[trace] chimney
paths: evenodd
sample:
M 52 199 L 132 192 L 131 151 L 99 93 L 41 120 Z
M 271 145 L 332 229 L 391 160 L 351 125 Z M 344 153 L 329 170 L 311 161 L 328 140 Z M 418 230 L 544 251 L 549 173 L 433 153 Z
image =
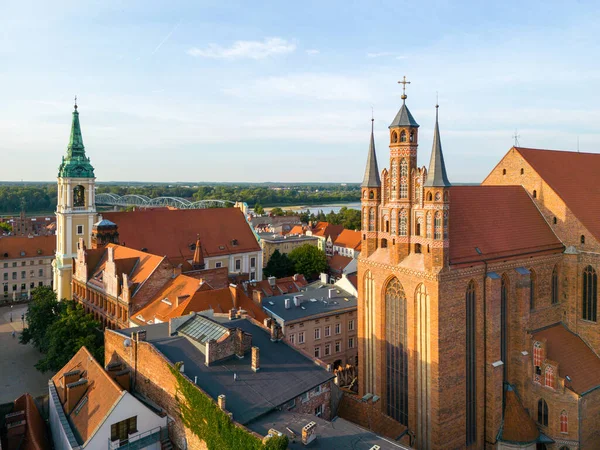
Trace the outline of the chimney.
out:
M 147 337 L 147 331 L 144 329 L 137 332 L 137 340 L 138 342 L 142 341 L 146 341 Z
M 281 338 L 281 328 L 278 323 L 274 320 L 271 322 L 271 326 L 270 330 L 271 334 L 271 338 L 270 338 L 272 342 L 276 342 L 280 340 Z
M 225 411 L 226 409 L 226 396 L 223 394 L 222 394 L 218 396 L 218 405 L 221 410 Z
M 256 372 L 260 370 L 260 360 L 259 362 L 260 356 L 260 351 L 258 347 L 254 346 L 252 347 L 251 362 L 251 367 L 254 372 Z
M 182 266 L 181 264 L 176 267 L 173 267 L 173 278 L 175 278 L 180 275 L 182 274 Z
M 293 276 L 293 280 L 296 281 L 298 281 L 299 274 L 294 274 Z
M 236 311 L 235 307 L 229 310 L 229 320 L 234 320 L 232 319 L 236 318 Z
M 244 357 L 244 350 L 243 341 L 244 333 L 242 329 L 240 328 L 236 328 L 235 332 L 236 332 L 235 338 L 236 344 L 236 353 L 237 357 L 241 359 L 242 358 Z
M 261 291 L 257 290 L 253 290 L 252 295 L 253 293 L 253 300 L 258 304 L 261 306 L 262 306 L 263 301 L 264 297 L 264 293 Z
M 311 442 L 315 440 L 317 436 L 316 433 L 316 425 L 317 425 L 313 420 L 306 425 L 302 428 L 302 442 L 305 446 L 310 444 Z
M 114 262 L 114 247 L 110 246 L 108 248 L 107 246 L 108 256 L 108 261 L 110 262 Z
M 271 276 L 267 278 L 269 279 L 268 280 L 269 284 L 271 287 L 275 287 L 276 285 L 276 277 Z
M 65 387 L 69 384 L 79 380 L 81 372 L 81 370 L 72 370 L 74 371 L 70 371 L 63 374 L 63 386 L 66 386 Z
M 326 284 L 328 284 L 328 275 L 325 273 L 321 273 L 320 275 L 320 279 L 321 283 Z
M 291 305 L 291 299 L 287 298 L 285 300 L 285 309 L 290 309 Z
M 65 406 L 66 414 L 68 415 L 72 412 L 75 407 L 79 402 L 86 392 L 88 387 L 88 383 L 87 379 L 82 378 L 82 379 L 66 385 L 66 401 Z
M 335 295 L 336 289 L 334 288 L 328 290 L 328 298 L 330 299 L 334 298 L 334 293 Z
M 265 328 L 269 328 L 271 327 L 272 319 L 270 318 L 265 318 L 263 322 Z
M 300 296 L 295 296 L 293 298 L 294 304 L 297 308 L 298 307 L 301 305 L 301 301 Z

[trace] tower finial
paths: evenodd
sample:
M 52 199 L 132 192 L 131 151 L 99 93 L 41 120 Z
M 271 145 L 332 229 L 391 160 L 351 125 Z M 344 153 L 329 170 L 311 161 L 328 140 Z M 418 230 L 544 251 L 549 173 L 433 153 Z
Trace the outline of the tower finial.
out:
M 403 104 L 407 97 L 407 96 L 405 92 L 406 85 L 411 83 L 410 81 L 406 81 L 406 76 L 403 76 L 403 80 L 399 81 L 398 82 L 398 83 L 403 85 L 403 92 L 401 98 L 403 100 Z
M 371 106 L 372 112 L 372 120 L 371 118 L 372 124 L 372 132 L 373 134 L 374 122 L 374 113 L 373 106 Z
M 74 101 L 74 108 L 76 111 L 78 107 L 77 104 L 77 97 L 75 94 Z

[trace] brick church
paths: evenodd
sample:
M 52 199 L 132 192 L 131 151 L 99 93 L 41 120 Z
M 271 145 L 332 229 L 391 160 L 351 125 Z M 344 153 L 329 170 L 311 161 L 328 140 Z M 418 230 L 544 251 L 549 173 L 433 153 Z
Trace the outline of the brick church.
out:
M 358 265 L 359 295 L 359 394 L 377 402 L 380 411 L 406 427 L 403 439 L 417 449 L 546 449 L 567 450 L 600 448 L 600 333 L 597 317 L 597 272 L 600 268 L 600 155 L 512 147 L 481 185 L 451 186 L 444 162 L 437 111 L 429 168 L 416 166 L 420 127 L 408 109 L 404 92 L 400 109 L 389 127 L 389 167 L 379 171 L 372 132 L 362 190 L 362 251 Z

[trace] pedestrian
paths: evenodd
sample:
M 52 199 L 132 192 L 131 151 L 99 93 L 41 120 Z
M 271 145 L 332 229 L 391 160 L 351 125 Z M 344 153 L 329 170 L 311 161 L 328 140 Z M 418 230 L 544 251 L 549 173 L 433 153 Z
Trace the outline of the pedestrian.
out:
M 12 337 L 15 338 L 16 337 L 16 333 L 13 329 L 12 333 Z
M 12 311 L 10 314 L 10 322 L 12 322 Z

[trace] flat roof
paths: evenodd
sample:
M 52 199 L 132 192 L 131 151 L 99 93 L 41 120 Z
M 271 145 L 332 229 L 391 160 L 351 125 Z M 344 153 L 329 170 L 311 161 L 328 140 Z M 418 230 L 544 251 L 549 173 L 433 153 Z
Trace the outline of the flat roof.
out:
M 271 342 L 269 332 L 245 319 L 209 318 L 229 328 L 239 328 L 252 335 L 252 345 L 260 348 L 260 371 L 254 372 L 251 368 L 251 355 L 249 351 L 242 360 L 234 356 L 214 363 L 210 366 L 205 366 L 205 355 L 188 338 L 182 335 L 168 336 L 168 328 L 162 326 L 159 333 L 152 329 L 164 324 L 150 325 L 142 328 L 147 330 L 147 340 L 173 363 L 184 362 L 184 374 L 193 381 L 197 376 L 197 385 L 215 400 L 222 394 L 226 395 L 226 409 L 233 414 L 233 419 L 239 423 L 244 424 L 271 411 L 310 390 L 334 378 L 333 374 L 318 366 L 314 362 L 283 342 Z M 237 378 L 234 382 L 234 372 Z
M 339 449 L 368 450 L 377 445 L 383 450 L 409 450 L 409 448 L 389 439 L 381 437 L 372 432 L 344 419 L 337 417 L 330 422 L 309 414 L 294 413 L 293 409 L 289 411 L 274 411 L 255 420 L 247 425 L 250 429 L 264 436 L 268 434 L 268 430 L 272 428 L 288 436 L 289 443 L 288 448 L 292 450 L 317 449 Z M 310 422 L 316 422 L 317 439 L 307 446 L 303 445 L 301 439 L 302 428 Z M 294 440 L 288 429 L 292 430 L 296 436 Z
M 282 235 L 271 233 L 266 232 L 262 233 L 258 233 L 260 239 L 269 242 L 280 242 L 297 241 L 301 241 L 318 240 L 318 237 L 298 234 L 299 235 L 292 235 L 288 234 L 286 235 Z
M 290 321 L 301 320 L 311 316 L 327 314 L 334 314 L 349 308 L 357 308 L 357 297 L 334 285 L 315 285 L 315 287 L 305 288 L 299 292 L 277 296 L 264 298 L 262 304 L 264 310 L 268 313 L 279 318 L 283 321 Z M 294 297 L 298 297 L 301 301 L 299 306 L 294 305 Z M 285 309 L 285 299 L 290 299 L 290 308 Z M 329 297 L 331 289 L 333 297 Z

